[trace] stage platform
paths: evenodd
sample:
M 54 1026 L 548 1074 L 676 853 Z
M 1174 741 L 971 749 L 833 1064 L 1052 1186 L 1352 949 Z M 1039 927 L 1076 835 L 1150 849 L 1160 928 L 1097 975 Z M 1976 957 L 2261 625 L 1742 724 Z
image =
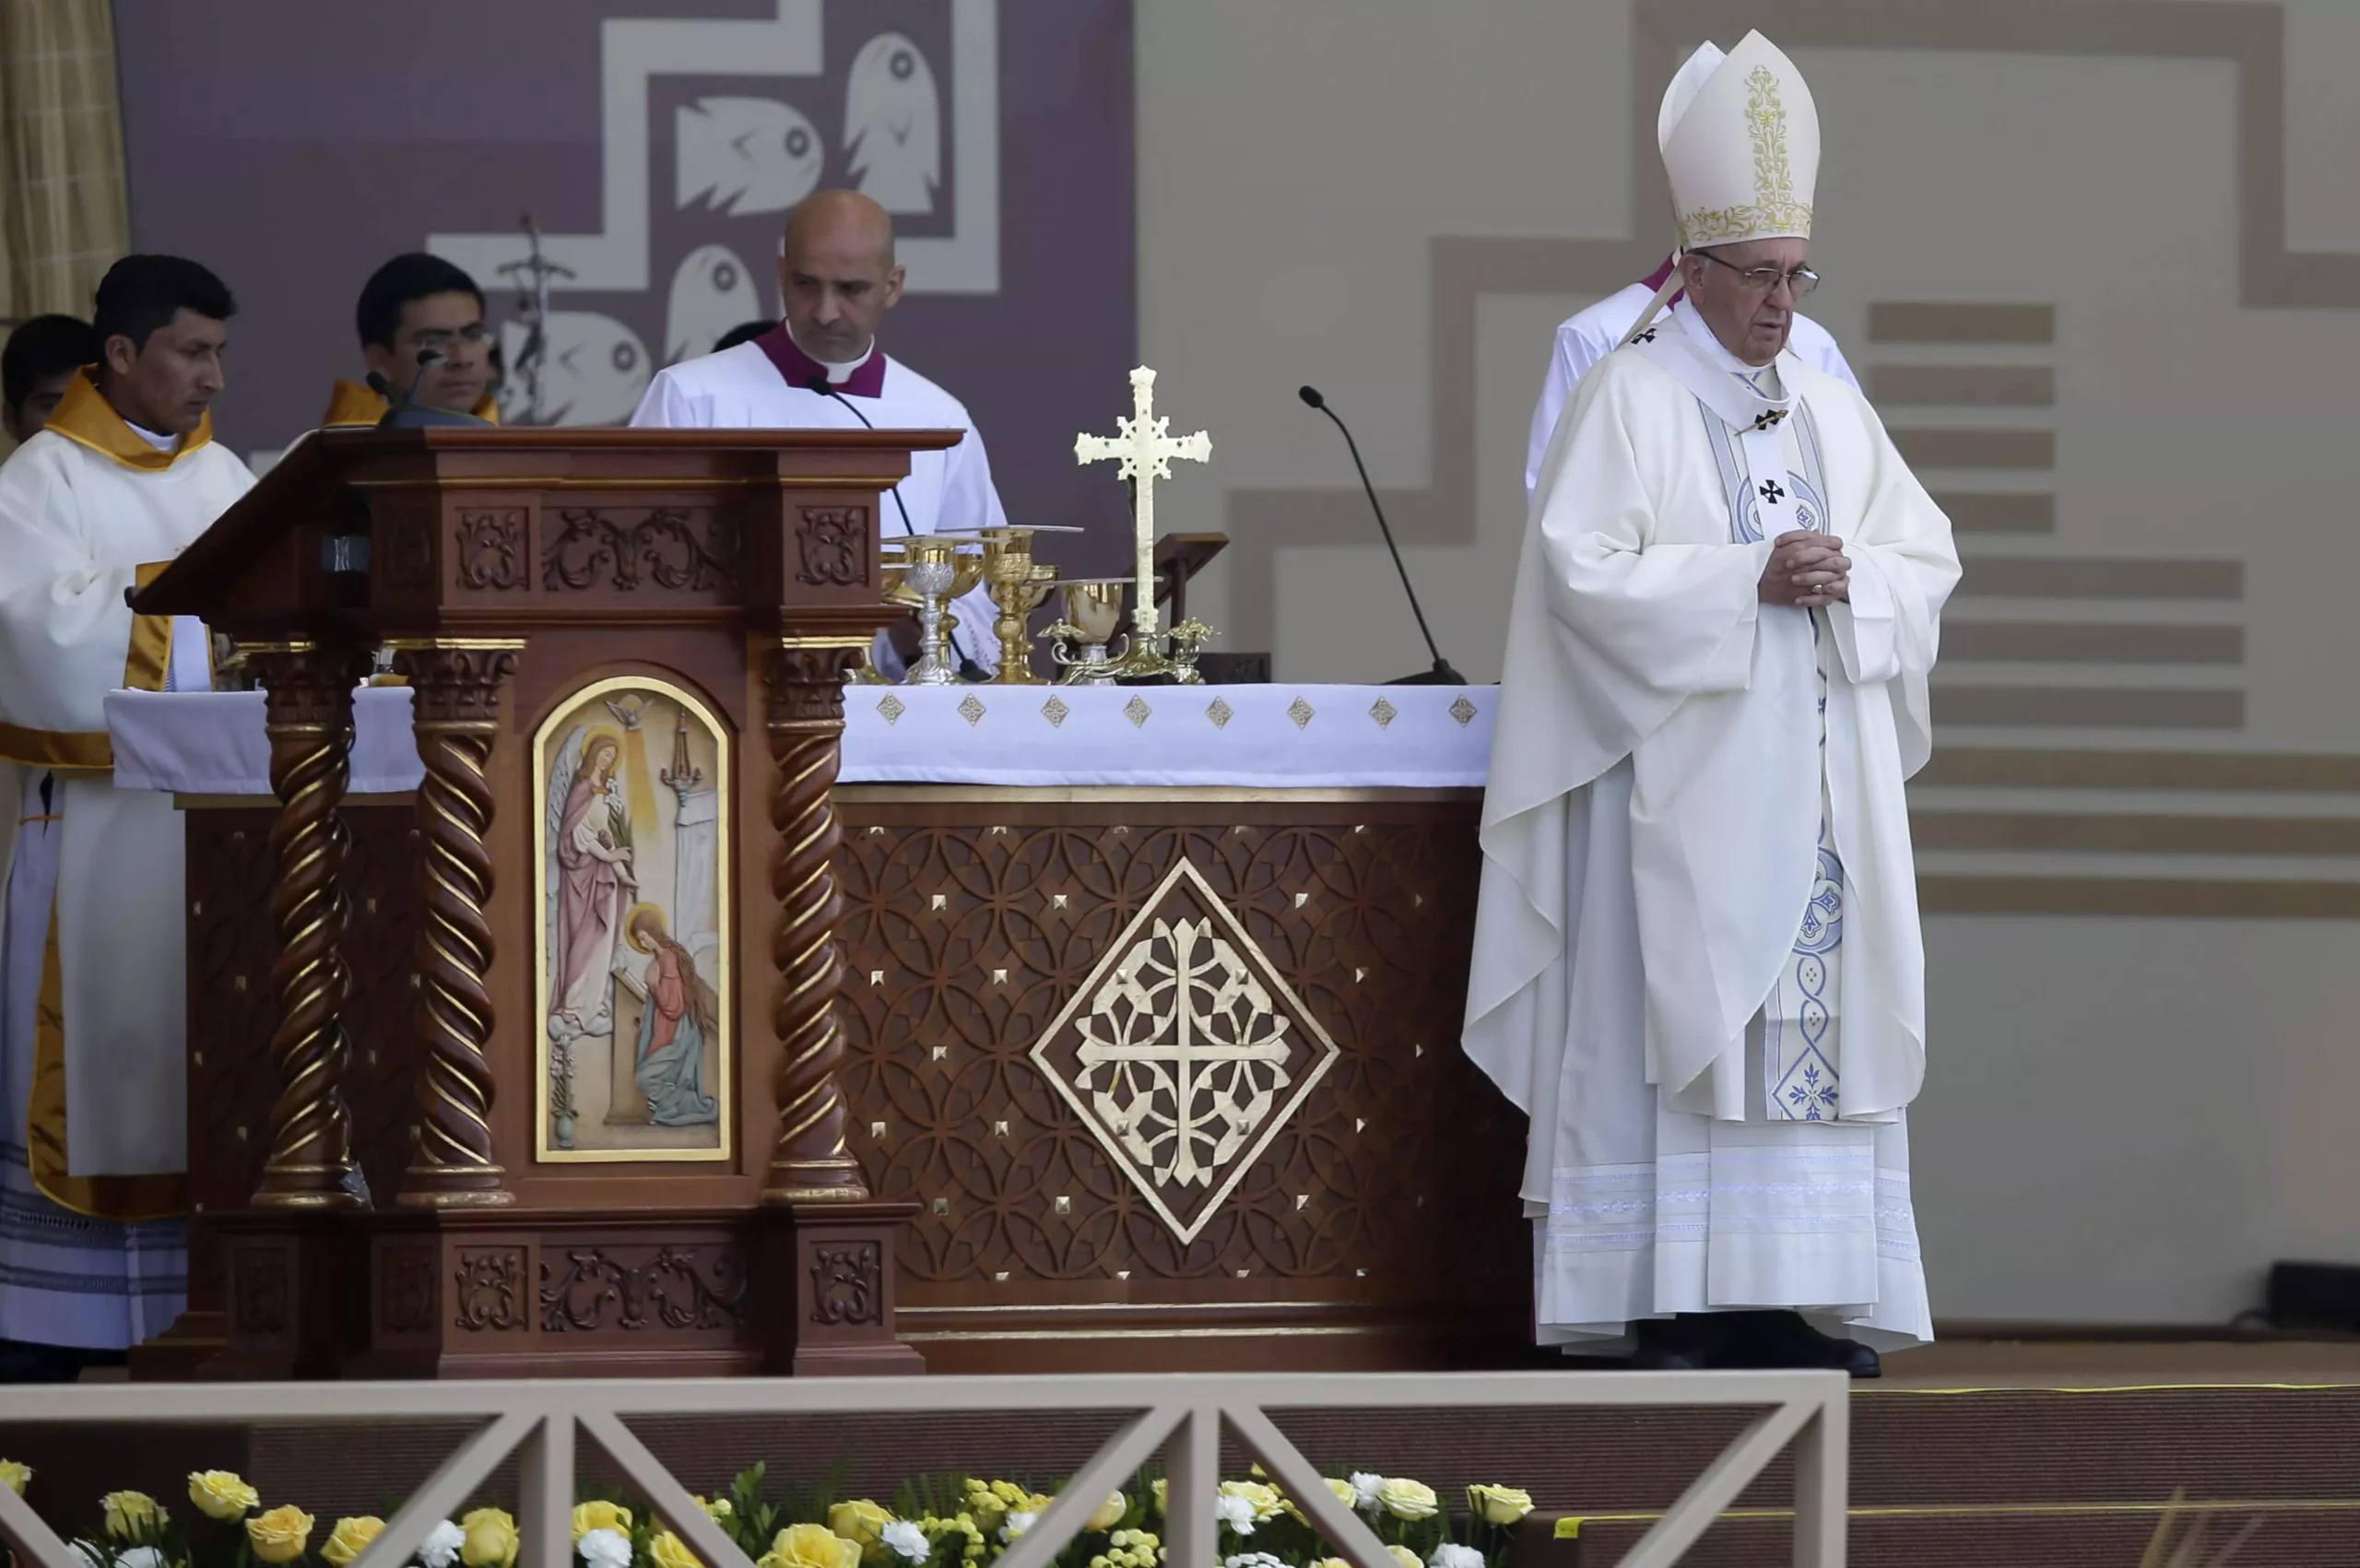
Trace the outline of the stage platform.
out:
M 1857 1387 L 1852 1402 L 1852 1562 L 1865 1568 L 2136 1565 L 2176 1488 L 2212 1515 L 2216 1537 L 2260 1521 L 2239 1562 L 2277 1568 L 2350 1568 L 2360 1547 L 2360 1341 L 1954 1339 L 1891 1361 L 1892 1376 Z M 1516 1568 L 1600 1568 L 1611 1564 L 1750 1419 L 1744 1409 L 1275 1411 L 1277 1424 L 1321 1468 L 1415 1476 L 1449 1495 L 1472 1481 L 1519 1485 L 1535 1496 Z M 1045 1483 L 1078 1467 L 1117 1423 L 1114 1415 L 635 1419 L 631 1429 L 686 1483 L 710 1491 L 758 1459 L 778 1483 L 808 1482 L 841 1466 L 846 1494 L 886 1497 L 913 1474 L 965 1472 Z M 241 1468 L 268 1498 L 297 1498 L 316 1514 L 379 1511 L 422 1480 L 463 1434 L 450 1426 L 388 1426 L 362 1445 L 310 1427 L 143 1435 L 21 1429 L 11 1436 L 68 1496 L 134 1484 L 168 1496 L 191 1468 Z M 1790 1470 L 1781 1458 L 1689 1555 L 1699 1568 L 1788 1562 Z M 1245 1456 L 1233 1448 L 1223 1472 L 1244 1474 Z M 486 1490 L 496 1497 L 514 1484 L 505 1470 Z

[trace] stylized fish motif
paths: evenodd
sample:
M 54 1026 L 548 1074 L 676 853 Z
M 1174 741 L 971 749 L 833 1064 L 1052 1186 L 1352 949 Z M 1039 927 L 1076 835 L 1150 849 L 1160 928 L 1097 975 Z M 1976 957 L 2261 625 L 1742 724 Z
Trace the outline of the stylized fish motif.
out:
M 670 289 L 666 332 L 667 364 L 710 353 L 716 339 L 740 324 L 763 313 L 758 284 L 744 262 L 727 246 L 709 243 L 691 252 L 677 268 Z
M 923 53 L 904 35 L 890 32 L 872 38 L 856 55 L 847 80 L 844 143 L 851 173 L 860 190 L 893 214 L 932 213 L 941 176 L 941 104 L 935 76 Z
M 685 207 L 700 200 L 732 216 L 785 211 L 819 187 L 826 155 L 818 130 L 802 112 L 787 102 L 770 99 L 716 96 L 679 108 L 676 116 L 677 204 Z
M 653 360 L 640 336 L 623 323 L 597 312 L 556 311 L 550 313 L 546 351 L 542 365 L 538 419 L 525 403 L 526 390 L 517 369 L 525 341 L 525 328 L 512 320 L 502 329 L 502 355 L 510 368 L 501 395 L 503 421 L 561 426 L 616 424 L 630 419 L 653 375 Z

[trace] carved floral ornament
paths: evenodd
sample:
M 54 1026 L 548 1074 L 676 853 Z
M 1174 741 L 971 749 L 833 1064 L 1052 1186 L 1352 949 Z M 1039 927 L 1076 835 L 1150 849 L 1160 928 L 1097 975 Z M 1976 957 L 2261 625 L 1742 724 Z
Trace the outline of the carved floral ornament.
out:
M 1167 1227 L 1186 1245 L 1215 1214 L 1341 1053 L 1265 953 L 1194 865 L 1181 860 L 1104 953 L 1032 1049 L 1032 1059 Z

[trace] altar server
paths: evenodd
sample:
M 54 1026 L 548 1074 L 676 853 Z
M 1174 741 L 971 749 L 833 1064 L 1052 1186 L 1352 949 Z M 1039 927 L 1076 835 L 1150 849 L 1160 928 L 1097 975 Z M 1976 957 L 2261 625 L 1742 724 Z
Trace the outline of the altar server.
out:
M 1550 440 L 1575 384 L 1592 366 L 1617 347 L 1675 269 L 1677 257 L 1668 258 L 1655 272 L 1575 313 L 1558 326 L 1550 362 L 1529 430 L 1526 480 L 1528 501 L 1536 487 Z M 1858 382 L 1831 334 L 1815 321 L 1797 312 L 1792 313 L 1789 349 L 1797 358 L 1858 388 Z M 1676 118 L 1675 105 L 1684 106 L 1699 83 L 1721 64 L 1724 53 L 1708 42 L 1696 51 L 1667 90 L 1658 114 L 1659 152 L 1668 141 Z
M 961 401 L 882 349 L 876 338 L 881 321 L 902 297 L 905 270 L 896 263 L 891 219 L 873 199 L 851 190 L 826 190 L 805 198 L 789 219 L 778 264 L 785 319 L 766 335 L 726 350 L 671 366 L 656 374 L 631 421 L 634 426 L 796 429 L 962 429 L 966 437 L 950 450 L 913 453 L 909 476 L 880 503 L 879 528 L 886 537 L 1006 525 L 980 432 Z M 960 653 L 987 672 L 997 667 L 997 646 L 990 630 L 997 611 L 980 586 L 955 603 Z M 896 651 L 880 641 L 877 654 L 885 674 L 897 676 L 908 644 Z
M 1909 1193 L 1906 1113 L 1925 1074 L 1923 961 L 1903 783 L 1929 756 L 1927 690 L 1941 608 L 1959 575 L 1949 527 L 1856 389 L 1789 350 L 1795 303 L 1817 280 L 1807 263 L 1820 138 L 1811 92 L 1790 60 L 1752 33 L 1673 105 L 1663 149 L 1678 218 L 1684 300 L 1584 376 L 1548 447 L 1515 588 L 1481 842 L 1484 860 L 1464 1044 L 1531 1122 L 1523 1196 L 1537 1228 L 1537 1321 L 1544 1342 L 1608 1348 L 1635 1328 L 1646 1366 L 1834 1365 L 1873 1375 L 1877 1350 L 1928 1340 L 1931 1330 Z
M 428 253 L 397 254 L 375 271 L 365 283 L 356 304 L 355 322 L 362 356 L 370 372 L 383 378 L 395 399 L 499 422 L 491 361 L 495 336 L 485 322 L 483 296 L 471 276 L 453 264 Z M 335 383 L 322 427 L 375 426 L 389 410 L 388 399 L 366 384 L 340 379 Z
M 10 861 L 0 974 L 0 1338 L 17 1343 L 3 1376 L 69 1370 L 77 1353 L 119 1351 L 168 1327 L 183 1303 L 187 1263 L 179 1216 L 184 1156 L 184 915 L 181 821 L 168 796 L 113 789 L 102 698 L 112 688 L 204 689 L 210 685 L 206 629 L 193 619 L 134 617 L 124 595 L 171 560 L 254 482 L 244 464 L 212 439 L 209 407 L 220 390 L 231 294 L 206 267 L 176 256 L 134 255 L 115 264 L 96 291 L 100 361 L 74 377 L 48 424 L 0 466 L 0 754 L 11 767 Z

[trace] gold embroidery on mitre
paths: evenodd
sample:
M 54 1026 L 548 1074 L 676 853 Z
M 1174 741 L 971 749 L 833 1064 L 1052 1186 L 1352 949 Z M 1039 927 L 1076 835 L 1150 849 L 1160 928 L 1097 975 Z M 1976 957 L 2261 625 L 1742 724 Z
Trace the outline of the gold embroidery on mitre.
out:
M 1777 88 L 1776 75 L 1765 65 L 1758 65 L 1748 75 L 1749 100 L 1746 116 L 1753 147 L 1756 199 L 1749 206 L 1695 210 L 1680 216 L 1680 242 L 1683 249 L 1782 233 L 1808 234 L 1813 210 L 1795 197 L 1786 144 L 1787 114 Z

